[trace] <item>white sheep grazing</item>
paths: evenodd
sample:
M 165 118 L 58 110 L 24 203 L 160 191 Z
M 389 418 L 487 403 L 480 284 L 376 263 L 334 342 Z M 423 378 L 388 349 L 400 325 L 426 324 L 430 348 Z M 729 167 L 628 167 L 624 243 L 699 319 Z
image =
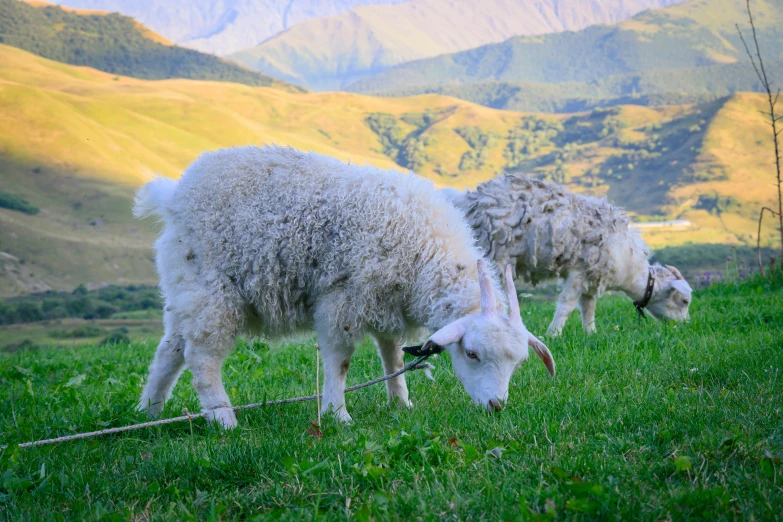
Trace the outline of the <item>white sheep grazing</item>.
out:
M 639 306 L 639 313 L 644 307 L 655 318 L 680 321 L 687 319 L 692 290 L 675 267 L 649 264 L 650 251 L 635 230 L 629 228 L 629 219 L 623 211 L 602 199 L 575 194 L 554 183 L 540 181 L 524 175 L 506 174 L 477 186 L 476 191 L 462 192 L 445 188 L 444 193 L 464 214 L 480 245 L 499 265 L 509 263 L 516 268 L 516 275 L 534 284 L 548 278 L 565 277 L 564 287 L 558 298 L 556 313 L 548 329 L 548 335 L 559 335 L 569 315 L 578 306 L 581 312 L 583 328 L 589 333 L 595 332 L 595 300 L 607 290 L 622 291 Z M 645 304 L 645 296 L 648 283 L 653 284 L 651 296 Z
M 527 358 L 530 345 L 554 375 L 554 363 L 548 349 L 525 329 L 519 313 L 509 266 L 510 316 L 505 313 L 499 282 L 485 267 L 470 230 L 457 210 L 428 182 L 411 175 L 343 163 L 330 157 L 271 146 L 227 149 L 204 154 L 188 168 L 178 183 L 164 178 L 149 183 L 138 192 L 135 215 L 161 215 L 165 226 L 156 244 L 160 287 L 165 300 L 165 335 L 159 345 L 138 407 L 158 415 L 185 364 L 191 370 L 195 387 L 208 417 L 229 428 L 237 424 L 221 379 L 221 368 L 239 333 L 281 336 L 314 327 L 324 359 L 324 411 L 331 406 L 339 420 L 350 421 L 344 398 L 346 377 L 355 343 L 368 334 L 376 339 L 386 375 L 403 367 L 402 342 L 424 327 L 437 331 L 428 340 L 447 347 L 455 371 L 472 399 L 490 410 L 499 409 L 507 397 L 510 375 Z M 404 375 L 387 381 L 388 398 L 410 406 Z

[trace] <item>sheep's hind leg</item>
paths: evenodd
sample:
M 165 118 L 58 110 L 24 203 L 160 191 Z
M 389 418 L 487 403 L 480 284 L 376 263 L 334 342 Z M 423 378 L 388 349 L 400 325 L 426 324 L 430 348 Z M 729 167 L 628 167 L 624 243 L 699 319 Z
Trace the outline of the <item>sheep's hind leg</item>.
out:
M 580 310 L 581 314 L 583 328 L 586 333 L 591 334 L 596 332 L 595 320 L 596 298 L 594 295 L 582 294 L 580 297 L 578 306 Z
M 163 409 L 165 401 L 169 398 L 172 390 L 184 366 L 184 356 L 185 340 L 178 334 L 171 334 L 167 332 L 161 340 L 158 346 L 155 357 L 150 367 L 149 373 L 146 384 L 137 408 L 140 411 L 146 411 L 152 417 L 157 417 Z
M 559 295 L 555 315 L 547 331 L 547 335 L 552 336 L 559 336 L 569 316 L 576 307 L 580 296 L 583 290 L 581 279 L 573 276 L 569 276 L 562 291 Z
M 193 384 L 199 396 L 202 410 L 208 413 L 206 417 L 209 421 L 213 421 L 226 429 L 233 429 L 237 424 L 235 413 L 231 408 L 231 403 L 223 385 L 221 372 L 223 363 L 231 347 L 228 342 L 223 345 L 217 345 L 213 343 L 205 344 L 188 341 L 185 353 L 185 360 L 193 376 Z
M 383 364 L 385 376 L 391 374 L 403 368 L 404 364 L 404 354 L 399 345 L 393 340 L 380 337 L 375 337 Z M 413 405 L 409 400 L 409 394 L 404 374 L 386 381 L 387 397 L 390 404 L 397 403 L 406 407 L 412 407 Z

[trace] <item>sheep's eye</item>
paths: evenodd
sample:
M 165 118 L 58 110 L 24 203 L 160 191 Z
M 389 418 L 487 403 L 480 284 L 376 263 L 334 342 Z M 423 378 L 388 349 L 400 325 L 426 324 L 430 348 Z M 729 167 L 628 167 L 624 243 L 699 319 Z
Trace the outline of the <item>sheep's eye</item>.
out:
M 478 360 L 478 356 L 475 352 L 471 351 L 466 351 L 466 353 L 467 357 L 474 360 Z
M 686 307 L 689 303 L 689 301 L 687 300 L 683 300 L 683 303 Z

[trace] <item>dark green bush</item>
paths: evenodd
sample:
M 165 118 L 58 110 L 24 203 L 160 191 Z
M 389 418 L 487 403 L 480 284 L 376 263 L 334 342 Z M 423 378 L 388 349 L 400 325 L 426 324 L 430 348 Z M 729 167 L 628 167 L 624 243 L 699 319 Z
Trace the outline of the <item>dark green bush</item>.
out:
M 102 329 L 96 326 L 90 325 L 81 325 L 72 329 L 64 330 L 63 329 L 53 330 L 49 332 L 49 336 L 56 339 L 75 339 L 95 337 L 101 336 L 104 333 Z
M 0 208 L 4 208 L 21 212 L 32 215 L 38 214 L 39 209 L 20 196 L 3 191 L 0 191 Z
M 124 328 L 119 328 L 121 329 L 114 330 L 106 337 L 101 341 L 100 346 L 111 346 L 121 344 L 129 344 L 131 340 L 128 335 L 128 331 Z
M 90 319 L 101 319 L 108 318 L 118 312 L 161 309 L 162 305 L 158 289 L 154 287 L 140 286 L 132 286 L 124 287 L 112 286 L 90 291 L 81 285 L 72 292 L 56 292 L 52 291 L 10 299 L 0 303 L 0 325 L 20 323 L 63 318 L 68 317 Z

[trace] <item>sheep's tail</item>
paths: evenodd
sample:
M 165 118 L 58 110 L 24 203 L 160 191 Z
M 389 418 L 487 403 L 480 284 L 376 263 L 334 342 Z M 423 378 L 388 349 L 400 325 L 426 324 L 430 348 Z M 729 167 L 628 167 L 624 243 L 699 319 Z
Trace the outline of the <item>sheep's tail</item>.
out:
M 163 217 L 167 215 L 171 207 L 171 203 L 177 186 L 177 181 L 168 178 L 158 177 L 140 188 L 136 195 L 133 212 L 135 217 L 140 218 L 151 216 L 158 216 Z

